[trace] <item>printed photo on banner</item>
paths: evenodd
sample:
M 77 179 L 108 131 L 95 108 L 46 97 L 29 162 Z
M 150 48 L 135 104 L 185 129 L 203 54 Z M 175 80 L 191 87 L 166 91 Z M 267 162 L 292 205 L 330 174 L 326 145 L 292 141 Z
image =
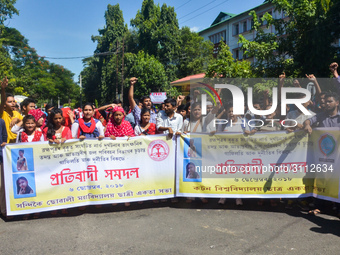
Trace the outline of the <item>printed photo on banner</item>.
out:
M 200 182 L 202 181 L 202 177 L 201 172 L 202 164 L 201 160 L 184 159 L 183 162 L 183 181 L 186 182 Z
M 15 199 L 20 198 L 30 197 L 34 197 L 36 196 L 36 192 L 35 177 L 34 173 L 22 173 L 18 174 L 13 174 L 13 185 L 14 197 Z
M 20 149 L 22 148 L 18 149 L 13 149 L 11 150 L 12 162 L 12 171 L 15 172 L 30 171 L 34 171 L 34 167 L 33 150 L 32 148 L 28 148 Z
M 201 138 L 184 138 L 184 158 L 201 158 L 202 156 L 202 147 Z

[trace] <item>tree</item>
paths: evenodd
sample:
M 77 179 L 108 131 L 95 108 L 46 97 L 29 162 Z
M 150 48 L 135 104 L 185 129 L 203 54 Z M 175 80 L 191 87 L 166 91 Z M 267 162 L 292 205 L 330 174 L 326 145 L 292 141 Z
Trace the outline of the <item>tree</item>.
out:
M 209 41 L 205 41 L 203 37 L 199 36 L 198 33 L 190 31 L 190 27 L 182 27 L 180 30 L 180 41 L 179 58 L 177 67 L 178 69 L 177 76 L 180 78 L 195 74 L 202 73 L 205 69 L 208 63 L 210 63 L 213 59 L 213 44 Z
M 4 26 L 4 22 L 9 18 L 13 18 L 11 17 L 15 14 L 19 15 L 19 11 L 14 7 L 14 5 L 16 2 L 16 0 L 0 0 L 0 26 Z
M 151 56 L 143 51 L 140 51 L 138 54 L 128 53 L 125 55 L 126 59 L 126 66 L 128 71 L 126 77 L 133 77 L 138 77 L 138 86 L 135 86 L 135 90 L 134 95 L 139 98 L 145 95 L 149 95 L 151 91 L 152 92 L 169 92 L 171 96 L 174 91 L 171 88 L 163 65 L 153 56 Z M 126 89 L 128 89 L 130 79 L 126 78 L 125 85 L 126 83 Z
M 138 39 L 138 49 L 143 51 L 158 58 L 158 59 L 164 66 L 168 76 L 171 81 L 177 78 L 178 67 L 177 66 L 180 57 L 180 38 L 178 21 L 173 7 L 163 4 L 161 8 L 157 5 L 155 5 L 153 0 L 143 0 L 142 9 L 137 12 L 136 18 L 131 20 L 131 24 L 135 29 Z
M 273 19 L 269 13 L 262 17 L 262 21 L 267 21 L 269 27 L 272 24 L 275 28 L 275 33 L 267 34 L 263 33 L 263 28 L 257 18 L 255 12 L 251 13 L 254 19 L 254 25 L 257 35 L 254 41 L 249 43 L 241 34 L 239 43 L 242 43 L 245 53 L 256 58 L 254 69 L 259 76 L 278 76 L 284 69 L 290 76 L 303 76 L 307 73 L 313 73 L 318 76 L 324 77 L 329 76 L 328 65 L 338 57 L 339 48 L 333 45 L 340 35 L 340 13 L 338 12 L 340 5 L 340 1 L 320 0 L 271 0 L 267 2 L 273 3 L 276 11 L 283 12 L 288 17 L 285 19 Z M 274 49 L 276 53 L 273 54 Z
M 219 46 L 218 52 L 216 58 L 212 60 L 210 64 L 208 65 L 206 73 L 206 77 L 211 78 L 223 79 L 228 78 L 239 78 L 237 77 L 247 78 L 251 77 L 252 73 L 251 72 L 251 65 L 249 61 L 241 60 L 243 61 L 235 60 L 233 57 L 228 45 L 226 45 L 221 39 Z
M 101 101 L 99 101 L 103 104 L 111 101 L 112 99 L 117 97 L 122 90 L 123 79 L 122 78 L 122 58 L 121 53 L 123 50 L 128 31 L 127 26 L 124 22 L 122 11 L 120 9 L 119 4 L 113 5 L 109 4 L 105 13 L 105 20 L 106 24 L 104 28 L 99 30 L 99 36 L 92 36 L 92 40 L 97 43 L 97 47 L 95 51 L 97 55 L 96 60 L 91 64 L 95 64 L 95 68 L 92 66 L 88 68 L 98 71 L 97 78 L 97 84 L 85 82 L 86 86 L 91 84 L 95 86 L 95 88 L 88 88 L 92 90 L 96 88 L 99 89 Z M 89 75 L 93 78 L 93 73 Z M 89 76 L 85 75 L 85 79 Z
M 138 50 L 142 50 L 150 55 L 157 56 L 158 35 L 157 31 L 158 21 L 159 20 L 161 11 L 159 5 L 155 5 L 153 0 L 144 0 L 142 4 L 142 8 L 137 13 L 135 18 L 131 20 L 131 26 L 136 29 L 137 36 L 138 40 L 138 46 L 139 44 Z

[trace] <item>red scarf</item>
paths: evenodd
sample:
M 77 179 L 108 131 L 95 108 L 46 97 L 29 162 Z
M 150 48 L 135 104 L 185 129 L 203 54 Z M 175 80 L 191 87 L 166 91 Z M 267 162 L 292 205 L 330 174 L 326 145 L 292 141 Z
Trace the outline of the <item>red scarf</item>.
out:
M 42 134 L 42 132 L 37 130 L 34 132 L 34 136 L 32 142 L 35 142 L 40 141 Z M 21 142 L 28 142 L 28 137 L 27 133 L 23 131 L 21 137 Z
M 96 123 L 94 119 L 95 118 L 91 118 L 91 125 L 90 127 L 86 126 L 83 118 L 79 118 L 78 120 L 79 124 L 78 133 L 78 139 L 80 135 L 80 130 L 81 130 L 85 133 L 89 133 L 89 134 L 93 133 L 96 127 Z
M 42 126 L 40 127 L 42 131 L 44 129 L 45 125 L 46 114 L 39 109 L 33 109 L 29 111 L 28 114 L 34 116 L 36 122 L 38 122 L 38 121 L 42 116 L 44 120 Z

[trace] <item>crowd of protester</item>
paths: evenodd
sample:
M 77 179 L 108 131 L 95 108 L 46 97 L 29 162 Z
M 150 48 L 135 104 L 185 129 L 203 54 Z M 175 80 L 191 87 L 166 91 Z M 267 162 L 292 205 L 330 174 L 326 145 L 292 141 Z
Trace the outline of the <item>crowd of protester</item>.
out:
M 18 105 L 13 95 L 6 93 L 8 82 L 7 77 L 1 81 L 0 128 L 0 142 L 1 146 L 11 143 L 46 141 L 59 144 L 69 139 L 81 139 L 95 138 L 100 140 L 106 137 L 113 139 L 120 137 L 127 137 L 161 134 L 167 134 L 169 138 L 186 133 L 207 133 L 214 134 L 218 132 L 241 132 L 248 136 L 258 132 L 263 132 L 285 130 L 290 133 L 301 128 L 311 135 L 313 127 L 340 127 L 339 95 L 340 91 L 340 78 L 337 71 L 338 63 L 332 63 L 330 67 L 338 93 L 331 92 L 323 93 L 315 75 L 306 75 L 309 80 L 314 83 L 316 94 L 314 99 L 302 105 L 309 110 L 311 116 L 306 116 L 297 108 L 287 106 L 287 116 L 282 116 L 280 106 L 271 114 L 264 116 L 257 116 L 246 110 L 244 116 L 233 114 L 233 103 L 228 103 L 222 106 L 218 104 L 214 106 L 213 102 L 207 101 L 207 115 L 202 115 L 201 103 L 197 97 L 200 92 L 196 91 L 193 96 L 180 96 L 176 99 L 168 98 L 156 110 L 149 96 L 144 96 L 139 100 L 134 99 L 134 88 L 138 83 L 138 79 L 134 77 L 130 79 L 130 86 L 128 94 L 129 106 L 123 107 L 121 100 L 113 100 L 113 103 L 97 108 L 91 103 L 84 104 L 82 108 L 72 109 L 66 107 L 61 109 L 49 104 L 42 109 L 36 108 L 36 102 L 30 98 L 26 98 Z M 264 91 L 262 101 L 253 103 L 254 108 L 258 110 L 268 110 L 272 106 L 268 91 Z M 0 151 L 1 175 L 0 206 L 2 214 L 6 215 L 2 159 L 2 150 Z M 309 213 L 318 214 L 324 203 L 316 200 Z M 306 200 L 287 200 L 286 205 L 287 209 L 295 203 L 306 208 Z M 247 120 L 260 119 L 265 124 L 260 127 L 254 127 L 247 124 Z M 285 119 L 295 119 L 297 126 L 285 128 L 282 123 Z M 279 94 L 285 82 L 284 72 L 279 78 Z M 197 175 L 188 168 L 188 177 Z M 275 207 L 278 201 L 271 199 L 270 204 Z M 236 205 L 242 205 L 242 199 L 236 199 Z M 227 199 L 221 198 L 218 203 L 223 205 Z M 228 120 L 220 123 L 213 121 L 217 119 Z M 257 203 L 262 206 L 265 200 L 261 199 Z M 300 83 L 296 80 L 293 85 L 300 87 Z M 191 203 L 192 198 L 188 198 L 186 202 Z M 205 204 L 209 200 L 201 198 Z M 233 125 L 232 123 L 244 123 L 240 125 Z

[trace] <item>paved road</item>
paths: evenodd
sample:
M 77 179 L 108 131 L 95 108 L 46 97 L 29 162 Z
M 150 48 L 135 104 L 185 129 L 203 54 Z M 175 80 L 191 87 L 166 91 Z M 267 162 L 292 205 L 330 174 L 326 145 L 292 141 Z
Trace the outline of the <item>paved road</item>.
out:
M 39 219 L 5 221 L 0 219 L 0 254 L 95 254 L 265 254 L 340 254 L 339 238 L 340 234 L 340 220 L 329 213 L 318 216 L 310 216 L 296 208 L 290 210 L 284 209 L 283 203 L 274 209 L 269 206 L 258 207 L 255 200 L 245 200 L 244 207 L 236 207 L 233 200 L 229 200 L 225 206 L 217 206 L 217 199 L 211 199 L 208 204 L 202 204 L 199 200 L 187 205 L 182 199 L 178 204 L 165 203 L 155 204 L 145 201 L 143 205 L 133 204 L 128 208 L 123 205 L 112 206 L 108 205 L 101 208 L 88 207 L 84 213 L 72 208 L 68 216 L 50 216 L 50 213 L 43 213 Z

